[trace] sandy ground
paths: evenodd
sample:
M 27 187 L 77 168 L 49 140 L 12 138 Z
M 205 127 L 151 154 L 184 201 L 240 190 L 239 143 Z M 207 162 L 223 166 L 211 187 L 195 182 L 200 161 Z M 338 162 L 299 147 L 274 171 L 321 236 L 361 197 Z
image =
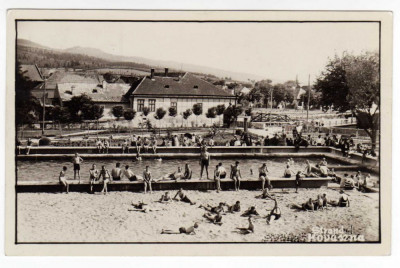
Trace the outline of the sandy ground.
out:
M 182 202 L 175 202 L 168 204 L 161 204 L 155 201 L 159 199 L 161 192 L 154 192 L 150 194 L 123 192 L 112 192 L 107 195 L 78 193 L 62 194 L 40 193 L 18 193 L 18 242 L 25 242 L 262 242 L 272 235 L 291 233 L 297 235 L 310 232 L 312 227 L 337 228 L 343 227 L 348 229 L 352 226 L 354 234 L 363 234 L 366 241 L 375 241 L 379 239 L 379 194 L 373 193 L 365 194 L 354 191 L 349 192 L 351 203 L 351 208 L 336 208 L 332 207 L 324 211 L 310 212 L 298 211 L 291 208 L 291 204 L 300 204 L 305 202 L 308 197 L 316 198 L 317 194 L 326 192 L 329 200 L 337 200 L 339 195 L 338 190 L 326 189 L 301 189 L 297 195 L 293 190 L 274 189 L 273 192 L 277 197 L 279 205 L 282 211 L 282 217 L 270 225 L 266 224 L 265 218 L 254 219 L 255 232 L 247 235 L 235 232 L 236 227 L 248 227 L 247 218 L 241 217 L 240 213 L 224 215 L 221 226 L 210 223 L 202 217 L 204 209 L 198 208 L 199 204 L 209 204 L 216 205 L 222 201 L 232 204 L 238 199 L 242 202 L 242 211 L 255 204 L 258 211 L 264 217 L 267 213 L 266 209 L 273 208 L 273 201 L 269 200 L 255 199 L 259 192 L 243 190 L 238 192 L 230 191 L 218 193 L 210 192 L 186 191 L 187 195 L 198 204 L 192 206 Z M 187 235 L 183 234 L 169 235 L 161 234 L 161 229 L 169 229 L 178 230 L 180 226 L 187 227 L 191 226 L 194 222 L 199 222 L 199 227 L 194 235 Z M 160 210 L 147 213 L 129 211 L 132 201 L 137 202 L 142 200 L 150 204 L 151 208 Z

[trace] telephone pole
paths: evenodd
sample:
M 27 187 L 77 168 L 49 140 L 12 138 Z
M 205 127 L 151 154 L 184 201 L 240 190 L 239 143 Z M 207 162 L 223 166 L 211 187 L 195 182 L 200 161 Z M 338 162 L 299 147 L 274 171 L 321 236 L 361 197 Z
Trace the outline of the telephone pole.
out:
M 46 79 L 44 79 L 43 94 L 43 111 L 42 126 L 42 135 L 44 135 L 45 131 L 45 106 L 46 90 Z

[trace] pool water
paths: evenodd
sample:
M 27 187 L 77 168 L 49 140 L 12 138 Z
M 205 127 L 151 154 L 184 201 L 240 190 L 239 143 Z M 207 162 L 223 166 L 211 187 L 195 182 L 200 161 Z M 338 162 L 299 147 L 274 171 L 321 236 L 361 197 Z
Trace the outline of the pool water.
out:
M 200 175 L 200 169 L 199 160 L 195 159 L 186 159 L 166 160 L 160 161 L 152 159 L 150 160 L 146 159 L 142 161 L 133 161 L 130 159 L 120 159 L 116 160 L 104 159 L 93 159 L 89 160 L 84 160 L 81 166 L 81 181 L 89 181 L 89 170 L 93 164 L 96 164 L 97 169 L 101 169 L 101 165 L 105 165 L 107 169 L 112 170 L 117 162 L 121 162 L 121 168 L 125 168 L 125 165 L 129 165 L 131 170 L 136 174 L 141 175 L 148 164 L 154 178 L 158 178 L 168 173 L 175 172 L 179 166 L 184 170 L 185 163 L 189 164 L 193 172 L 192 178 L 197 179 Z M 68 167 L 67 174 L 68 178 L 73 178 L 73 165 L 71 161 L 61 160 L 56 160 L 52 161 L 17 161 L 17 177 L 18 181 L 58 181 L 58 176 L 64 165 Z M 271 177 L 282 177 L 287 159 L 285 158 L 277 158 L 273 160 L 253 159 L 211 159 L 209 170 L 209 177 L 213 179 L 213 173 L 217 164 L 221 161 L 229 174 L 230 168 L 236 160 L 240 161 L 241 174 L 244 179 L 258 178 L 258 170 L 262 163 L 266 163 L 268 167 Z M 291 167 L 294 172 L 305 169 L 306 158 L 294 158 L 295 164 Z M 316 164 L 321 160 L 318 158 L 310 158 L 312 164 Z M 339 163 L 332 160 L 328 160 L 328 165 L 339 165 Z M 205 173 L 202 177 L 205 178 Z

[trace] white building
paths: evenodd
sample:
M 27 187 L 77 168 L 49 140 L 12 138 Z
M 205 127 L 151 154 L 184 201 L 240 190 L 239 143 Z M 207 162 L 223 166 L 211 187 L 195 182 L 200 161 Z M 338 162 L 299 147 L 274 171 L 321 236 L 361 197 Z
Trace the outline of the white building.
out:
M 163 120 L 164 124 L 182 125 L 182 113 L 188 109 L 192 109 L 195 104 L 200 104 L 203 109 L 202 114 L 196 118 L 194 114 L 188 120 L 192 126 L 195 121 L 198 125 L 209 124 L 216 122 L 206 117 L 208 109 L 222 104 L 226 107 L 235 104 L 235 96 L 228 92 L 220 88 L 189 73 L 181 74 L 169 74 L 167 67 L 164 74 L 160 75 L 154 75 L 153 69 L 149 77 L 144 77 L 129 97 L 133 109 L 140 114 L 145 106 L 151 110 L 148 118 L 153 121 L 155 111 L 160 107 L 167 111 L 167 114 Z M 174 106 L 177 110 L 177 117 L 171 119 L 168 115 L 168 109 Z M 222 119 L 217 117 L 216 120 Z

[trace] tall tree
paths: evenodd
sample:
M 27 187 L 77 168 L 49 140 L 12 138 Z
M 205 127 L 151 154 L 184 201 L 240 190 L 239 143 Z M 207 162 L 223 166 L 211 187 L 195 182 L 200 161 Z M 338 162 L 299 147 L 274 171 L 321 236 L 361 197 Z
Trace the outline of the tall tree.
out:
M 219 124 L 221 124 L 221 114 L 222 116 L 226 108 L 224 104 L 220 104 L 222 105 L 217 105 L 216 110 L 217 114 L 219 117 Z
M 351 110 L 356 117 L 360 127 L 361 127 L 367 132 L 371 139 L 373 152 L 376 146 L 377 133 L 379 129 L 379 119 L 380 101 L 379 96 L 380 92 L 379 75 L 379 54 L 376 52 L 367 52 L 360 55 L 351 55 L 346 53 L 340 58 L 337 56 L 328 63 L 325 71 L 317 81 L 314 87 L 318 92 L 321 92 L 321 101 L 323 105 L 331 107 L 340 112 Z
M 159 121 L 163 119 L 167 112 L 161 107 L 157 109 L 154 115 L 154 118 L 158 120 Z
M 202 105 L 197 103 L 198 104 L 194 104 L 192 109 L 193 113 L 196 117 L 196 127 L 197 125 L 197 120 L 198 116 L 202 114 L 203 112 L 203 110 Z
M 228 127 L 237 120 L 237 117 L 243 112 L 243 108 L 239 106 L 231 105 L 224 111 L 224 121 L 228 126 Z
M 112 112 L 113 116 L 117 118 L 117 121 L 120 120 L 118 119 L 124 115 L 124 110 L 123 106 L 119 105 L 116 105 L 118 106 L 114 106 L 112 109 Z
M 206 117 L 211 119 L 211 125 L 213 120 L 217 115 L 216 107 L 210 107 L 207 112 L 206 115 Z

